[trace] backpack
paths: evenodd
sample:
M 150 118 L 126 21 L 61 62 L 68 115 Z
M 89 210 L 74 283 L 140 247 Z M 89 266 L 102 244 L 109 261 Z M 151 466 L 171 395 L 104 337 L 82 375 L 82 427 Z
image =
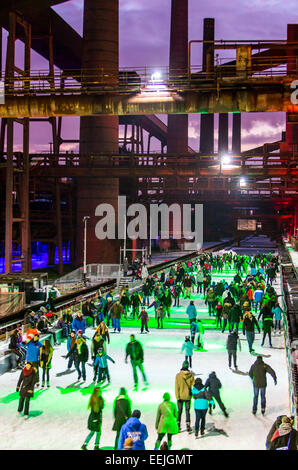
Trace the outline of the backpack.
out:
M 291 439 L 292 432 L 291 430 L 289 437 L 288 442 L 286 446 L 276 448 L 275 450 L 289 450 L 289 447 Z

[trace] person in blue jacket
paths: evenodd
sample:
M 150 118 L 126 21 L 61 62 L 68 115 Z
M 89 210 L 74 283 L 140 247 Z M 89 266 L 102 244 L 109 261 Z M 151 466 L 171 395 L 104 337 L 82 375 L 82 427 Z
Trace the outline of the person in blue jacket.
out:
M 186 310 L 186 314 L 188 315 L 190 323 L 191 323 L 195 320 L 197 315 L 197 311 L 193 301 L 190 301 L 190 303 L 187 308 Z
M 118 444 L 118 450 L 124 450 L 124 443 L 127 438 L 131 438 L 134 442 L 132 450 L 145 450 L 145 445 L 144 441 L 148 438 L 148 433 L 146 425 L 140 422 L 141 412 L 138 410 L 134 410 L 131 416 L 121 428 Z
M 193 343 L 191 341 L 189 336 L 185 336 L 185 341 L 182 346 L 181 352 L 184 352 L 185 350 L 185 361 L 187 361 L 188 362 L 190 367 L 192 367 L 192 361 L 193 351 L 195 347 Z
M 110 383 L 110 377 L 107 363 L 107 359 L 114 363 L 116 362 L 108 355 L 105 353 L 104 348 L 100 347 L 98 350 L 93 366 L 94 366 L 94 382 L 96 379 L 96 375 L 98 375 L 98 382 L 104 382 L 106 377 L 108 381 L 108 383 Z
M 40 352 L 40 348 L 42 347 L 42 343 L 39 340 L 39 335 L 36 334 L 30 341 L 26 343 L 26 348 L 27 350 L 25 360 L 31 362 L 35 370 L 35 386 L 38 387 L 39 385 L 39 374 Z
M 197 378 L 192 389 L 192 395 L 194 398 L 194 409 L 196 414 L 195 429 L 195 437 L 198 437 L 199 429 L 200 427 L 200 433 L 202 437 L 205 432 L 205 424 L 207 411 L 209 406 L 212 405 L 214 408 L 215 406 L 214 402 L 211 397 L 209 401 L 209 395 L 204 386 L 201 378 Z
M 273 312 L 275 322 L 274 327 L 274 332 L 276 333 L 277 328 L 279 328 L 279 334 L 281 334 L 281 324 L 282 314 L 283 312 L 281 308 L 277 302 L 274 307 L 272 309 L 272 314 Z
M 73 320 L 72 324 L 72 328 L 74 331 L 75 329 L 76 335 L 79 330 L 82 330 L 82 334 L 84 334 L 86 329 L 86 322 L 81 312 L 79 311 L 75 318 Z

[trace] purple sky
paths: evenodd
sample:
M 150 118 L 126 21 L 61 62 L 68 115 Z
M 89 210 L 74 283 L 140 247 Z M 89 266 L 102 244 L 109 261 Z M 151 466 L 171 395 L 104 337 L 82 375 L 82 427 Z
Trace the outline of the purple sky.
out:
M 215 39 L 242 39 L 269 40 L 286 39 L 287 24 L 298 22 L 297 5 L 297 0 L 213 0 L 209 2 L 201 0 L 189 0 L 189 39 L 202 39 L 203 17 L 215 17 Z M 155 66 L 167 66 L 169 59 L 170 13 L 171 0 L 120 0 L 120 67 Z M 242 113 L 242 150 L 280 139 L 281 133 L 285 128 L 285 115 L 281 113 Z M 83 15 L 83 0 L 72 0 L 53 8 L 73 27 L 82 35 Z M 33 128 L 31 144 L 35 150 L 47 150 L 51 139 L 48 125 L 40 126 Z M 198 152 L 199 140 L 199 131 L 200 115 L 189 115 L 189 145 Z M 64 119 L 63 132 L 63 138 L 78 138 L 78 131 L 79 119 Z M 33 52 L 32 57 L 32 68 L 39 69 L 45 67 L 45 62 Z M 194 51 L 192 64 L 201 64 L 201 52 L 198 46 Z M 70 144 L 64 148 L 77 148 Z M 161 118 L 166 121 L 166 116 Z

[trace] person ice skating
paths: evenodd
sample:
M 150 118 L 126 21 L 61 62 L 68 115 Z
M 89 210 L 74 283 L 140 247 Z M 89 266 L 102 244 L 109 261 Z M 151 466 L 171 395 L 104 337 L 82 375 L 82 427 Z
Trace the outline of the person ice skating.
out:
M 110 310 L 112 319 L 112 325 L 114 329 L 114 333 L 115 333 L 117 329 L 119 333 L 121 332 L 121 328 L 120 323 L 121 315 L 124 315 L 124 309 L 119 300 L 117 300 L 112 306 Z
M 96 435 L 94 450 L 99 450 L 99 443 L 101 435 L 102 421 L 102 411 L 105 405 L 104 399 L 102 397 L 102 392 L 100 387 L 96 387 L 93 392 L 88 405 L 88 409 L 91 409 L 90 414 L 88 420 L 88 429 L 90 432 L 86 438 L 81 448 L 82 450 L 86 450 L 89 442 L 95 433 Z
M 277 301 L 272 309 L 272 312 L 274 316 L 274 333 L 276 333 L 278 327 L 279 331 L 279 334 L 281 334 L 281 324 L 282 314 L 282 310 L 279 305 Z
M 221 387 L 222 389 L 222 385 L 215 372 L 213 371 L 209 376 L 205 384 L 205 388 L 212 396 L 216 401 L 221 409 L 225 417 L 229 417 L 228 412 L 227 414 L 226 408 L 221 399 L 220 392 Z
M 86 322 L 82 314 L 83 313 L 79 311 L 73 320 L 72 325 L 72 329 L 75 330 L 75 331 L 77 335 L 78 330 L 81 330 L 84 336 L 86 329 Z
M 51 368 L 51 365 L 53 353 L 53 348 L 49 340 L 45 340 L 40 350 L 40 366 L 42 370 L 42 387 L 46 386 L 45 385 L 45 378 L 47 381 L 47 387 L 50 387 L 50 381 L 49 372 Z
M 141 334 L 143 333 L 144 329 L 145 329 L 147 333 L 149 333 L 148 326 L 149 317 L 146 310 L 143 307 L 141 311 L 141 312 L 137 319 L 137 320 L 141 319 Z
M 187 361 L 188 362 L 190 367 L 192 367 L 192 361 L 193 351 L 195 347 L 193 343 L 191 341 L 189 336 L 186 336 L 185 339 L 184 343 L 183 343 L 181 351 L 182 353 L 185 352 L 185 361 Z
M 228 311 L 229 330 L 230 332 L 234 330 L 235 329 L 236 329 L 238 333 L 239 324 L 241 319 L 242 314 L 240 305 L 237 303 L 235 303 L 231 308 L 229 312 Z
M 252 314 L 251 311 L 247 311 L 244 315 L 243 322 L 243 335 L 246 335 L 246 337 L 250 353 L 254 352 L 254 350 L 252 347 L 254 342 L 255 336 L 255 327 L 257 328 L 259 333 L 260 333 L 260 328 L 256 319 Z
M 297 430 L 293 428 L 293 422 L 294 420 L 284 415 L 281 419 L 281 423 L 275 431 L 271 439 L 270 443 L 269 450 L 298 450 L 298 434 Z
M 66 356 L 63 357 L 66 359 L 72 357 L 77 371 L 78 373 L 78 382 L 83 376 L 83 381 L 86 381 L 86 369 L 85 365 L 88 360 L 88 358 L 89 354 L 87 345 L 85 340 L 81 336 L 74 341 L 73 345 Z M 80 367 L 80 363 L 81 365 L 81 370 Z
M 199 332 L 198 323 L 197 325 L 197 320 L 195 319 L 190 325 L 191 342 L 194 344 L 195 342 L 195 338 L 196 334 Z
M 67 370 L 70 371 L 75 360 L 75 356 L 77 353 L 74 347 L 75 346 L 76 338 L 76 334 L 75 330 L 71 330 L 69 337 L 68 335 L 67 344 L 67 352 L 69 353 L 71 349 L 72 351 L 72 352 L 69 356 L 68 364 L 67 366 Z
M 172 443 L 172 435 L 178 434 L 179 430 L 178 426 L 177 421 L 178 414 L 176 404 L 170 401 L 170 394 L 166 392 L 163 396 L 163 401 L 158 407 L 155 425 L 158 435 L 154 450 L 158 450 L 160 446 L 162 440 L 167 433 L 167 439 L 168 449 L 171 449 Z
M 203 337 L 205 330 L 204 326 L 201 320 L 197 320 L 198 330 L 197 342 L 197 346 L 198 350 L 203 350 L 204 346 Z
M 237 361 L 237 346 L 239 346 L 239 350 L 241 351 L 241 345 L 240 340 L 237 329 L 235 329 L 228 335 L 227 339 L 226 344 L 227 353 L 228 351 L 228 356 L 229 368 L 231 368 L 232 364 L 232 359 L 233 357 L 233 361 L 235 370 L 238 370 Z
M 195 320 L 197 316 L 197 312 L 196 308 L 194 304 L 194 301 L 191 300 L 188 306 L 187 305 L 186 313 L 188 316 L 190 324 Z
M 272 349 L 272 344 L 271 333 L 273 326 L 273 314 L 269 305 L 265 305 L 262 309 L 261 311 L 263 323 L 263 337 L 262 341 L 261 346 L 264 346 L 265 339 L 268 334 L 269 341 L 269 345 Z
M 40 349 L 42 345 L 42 344 L 39 340 L 39 336 L 40 335 L 36 334 L 32 337 L 31 334 L 27 341 L 26 346 L 27 350 L 25 359 L 28 363 L 28 361 L 33 364 L 32 365 L 35 371 L 35 386 L 39 388 L 39 373 L 40 353 Z
M 183 409 L 184 404 L 185 406 L 187 431 L 191 433 L 191 429 L 190 424 L 191 424 L 190 413 L 190 407 L 192 394 L 191 393 L 192 387 L 194 383 L 194 373 L 189 370 L 189 363 L 185 360 L 180 371 L 176 376 L 175 381 L 175 393 L 177 401 L 178 409 L 178 417 L 177 422 L 180 432 L 181 428 L 181 420 Z
M 258 400 L 259 392 L 261 396 L 261 411 L 263 415 L 265 414 L 266 404 L 266 389 L 267 385 L 266 374 L 269 373 L 272 377 L 274 381 L 275 385 L 277 385 L 277 379 L 275 371 L 267 364 L 265 364 L 261 355 L 259 355 L 254 363 L 251 367 L 249 371 L 249 375 L 252 380 L 253 384 L 253 390 L 254 394 L 253 405 L 252 413 L 255 415 L 257 411 Z
M 109 344 L 110 344 L 110 339 L 108 326 L 103 322 L 101 322 L 97 328 L 96 331 L 96 333 L 100 334 L 100 335 L 104 340 L 105 341 Z
M 197 378 L 192 389 L 192 395 L 194 398 L 194 407 L 196 416 L 195 427 L 195 437 L 198 437 L 199 430 L 200 428 L 200 434 L 204 436 L 205 430 L 205 424 L 206 416 L 209 405 L 214 405 L 211 395 L 209 395 L 204 386 L 201 378 Z
M 108 384 L 109 382 L 110 384 L 110 378 L 109 371 L 107 363 L 107 360 L 109 360 L 115 364 L 115 361 L 109 356 L 105 353 L 104 348 L 103 349 L 102 347 L 98 349 L 96 357 L 94 363 L 94 370 L 95 372 L 93 381 L 95 382 L 96 378 L 96 374 L 97 372 L 98 382 L 104 382 L 107 377 Z
M 179 307 L 180 298 L 183 290 L 181 284 L 178 282 L 177 282 L 174 287 L 174 307 Z
M 118 448 L 118 444 L 121 428 L 131 416 L 131 401 L 128 396 L 126 390 L 123 386 L 119 391 L 119 395 L 115 398 L 114 402 L 113 407 L 114 422 L 112 430 L 116 431 L 116 435 L 114 449 L 117 450 Z
M 17 384 L 16 391 L 21 393 L 20 394 L 18 409 L 18 413 L 20 416 L 24 408 L 24 416 L 27 420 L 29 416 L 29 411 L 30 399 L 34 396 L 35 376 L 35 369 L 30 361 L 27 361 L 25 366 L 21 373 Z
M 138 387 L 138 378 L 137 369 L 139 369 L 142 375 L 145 385 L 149 385 L 148 384 L 146 376 L 143 365 L 144 359 L 144 353 L 143 348 L 140 342 L 135 339 L 135 335 L 130 335 L 130 341 L 126 347 L 126 355 L 125 360 L 126 364 L 129 356 L 130 358 L 133 371 L 134 384 L 136 391 Z
M 166 313 L 163 306 L 161 304 L 157 309 L 157 325 L 158 330 L 159 328 L 163 329 L 163 320 L 166 314 Z
M 118 445 L 118 450 L 122 450 L 124 447 L 124 443 L 126 439 L 131 438 L 134 444 L 133 445 L 132 450 L 145 450 L 145 441 L 148 437 L 148 433 L 146 425 L 140 422 L 141 412 L 138 410 L 134 410 L 131 416 L 121 428 Z
M 88 360 L 89 354 L 88 347 L 86 343 L 86 340 L 82 337 L 78 338 L 77 337 L 76 344 L 77 342 L 78 359 L 77 366 L 78 376 L 78 380 L 80 380 L 82 375 L 83 381 L 86 381 L 86 363 Z M 80 368 L 80 364 L 81 366 L 81 371 Z

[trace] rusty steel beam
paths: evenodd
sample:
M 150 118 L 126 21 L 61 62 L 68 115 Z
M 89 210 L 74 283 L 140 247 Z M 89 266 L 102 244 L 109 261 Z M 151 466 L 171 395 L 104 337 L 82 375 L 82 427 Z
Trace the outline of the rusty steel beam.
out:
M 73 167 L 52 167 L 50 166 L 31 168 L 31 175 L 35 177 L 67 177 L 71 178 L 80 177 L 101 177 L 106 178 L 117 177 L 127 177 L 148 178 L 174 176 L 190 177 L 207 176 L 227 178 L 244 176 L 251 177 L 298 177 L 298 168 L 277 168 L 274 166 L 263 168 L 234 168 L 230 170 L 224 170 L 221 175 L 218 169 L 214 168 L 200 168 L 195 165 L 191 167 L 183 168 L 184 167 L 148 166 L 141 167 L 133 166 L 117 166 L 113 167 L 109 166 L 103 167 L 90 166 L 86 167 L 79 166 Z
M 139 96 L 128 97 L 119 93 L 110 95 L 80 95 L 24 96 L 6 97 L 5 104 L 0 105 L 0 118 L 7 118 L 71 116 L 122 115 L 165 114 L 190 114 L 232 112 L 285 112 L 298 113 L 298 106 L 291 103 L 291 94 L 290 83 L 284 77 L 284 83 L 276 84 L 272 83 L 262 87 L 251 83 L 250 87 L 238 87 L 220 88 L 220 96 L 218 100 L 218 92 L 214 90 L 203 93 L 191 92 L 186 92 L 182 95 L 170 92 L 168 98 Z

